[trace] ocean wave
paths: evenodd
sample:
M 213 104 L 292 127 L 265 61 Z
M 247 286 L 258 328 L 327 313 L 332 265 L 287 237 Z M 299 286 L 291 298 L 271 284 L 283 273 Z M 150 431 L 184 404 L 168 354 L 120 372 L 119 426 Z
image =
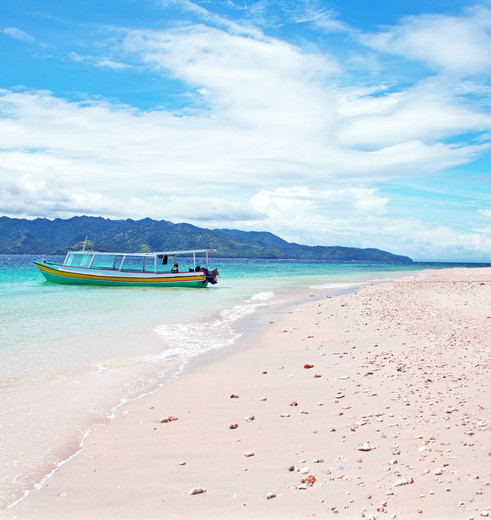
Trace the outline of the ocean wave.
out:
M 274 292 L 268 291 L 266 292 L 260 292 L 254 295 L 248 300 L 245 300 L 249 302 L 260 301 L 267 301 L 273 298 L 274 298 L 275 294 Z
M 172 357 L 191 357 L 210 350 L 222 348 L 231 345 L 241 335 L 233 331 L 233 324 L 239 320 L 254 313 L 257 309 L 270 303 L 275 296 L 274 292 L 261 292 L 254 295 L 243 303 L 222 311 L 217 319 L 203 322 L 163 324 L 156 328 L 156 332 L 169 348 L 157 355 L 151 356 L 153 360 L 163 360 Z

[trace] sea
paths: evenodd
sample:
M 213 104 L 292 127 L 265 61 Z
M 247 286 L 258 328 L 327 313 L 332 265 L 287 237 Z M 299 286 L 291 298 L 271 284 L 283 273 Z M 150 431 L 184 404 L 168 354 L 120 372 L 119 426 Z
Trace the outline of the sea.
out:
M 202 289 L 188 288 L 101 287 L 60 285 L 46 282 L 33 263 L 31 255 L 0 255 L 0 482 L 0 512 L 14 505 L 45 482 L 60 466 L 79 452 L 87 435 L 96 425 L 108 420 L 118 407 L 130 400 L 154 391 L 178 377 L 189 364 L 208 352 L 220 353 L 233 348 L 248 329 L 247 324 L 266 310 L 281 308 L 315 296 L 323 297 L 353 290 L 363 285 L 417 276 L 422 270 L 455 267 L 483 267 L 491 264 L 418 263 L 399 265 L 349 263 L 341 264 L 293 260 L 210 259 L 210 268 L 219 268 L 219 283 Z M 44 255 L 43 259 L 62 263 L 63 257 Z

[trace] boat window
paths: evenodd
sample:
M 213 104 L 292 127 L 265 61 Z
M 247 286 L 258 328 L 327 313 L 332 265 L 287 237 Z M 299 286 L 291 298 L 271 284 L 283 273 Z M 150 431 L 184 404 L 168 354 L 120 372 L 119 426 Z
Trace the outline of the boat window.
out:
M 143 272 L 144 262 L 144 257 L 132 256 L 126 256 L 124 262 L 124 263 L 122 267 L 122 271 Z
M 108 255 L 96 254 L 92 263 L 91 268 L 93 268 L 112 269 L 113 267 L 115 258 L 114 255 Z
M 72 266 L 86 267 L 90 264 L 90 260 L 93 254 L 82 253 L 70 252 L 66 258 L 65 265 Z
M 65 261 L 65 265 L 71 266 L 75 265 L 79 265 L 74 263 L 75 258 L 73 253 L 68 253 L 66 258 Z

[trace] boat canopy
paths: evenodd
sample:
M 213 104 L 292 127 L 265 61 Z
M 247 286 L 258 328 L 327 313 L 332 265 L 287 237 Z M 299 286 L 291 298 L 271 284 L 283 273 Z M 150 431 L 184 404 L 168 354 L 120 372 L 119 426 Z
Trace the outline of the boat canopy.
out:
M 206 268 L 208 268 L 208 253 L 217 251 L 214 249 L 196 249 L 192 250 L 163 251 L 157 252 L 133 253 L 100 252 L 92 251 L 69 251 L 66 256 L 63 265 L 68 266 L 92 268 L 102 268 L 116 270 L 122 270 L 130 266 L 135 268 L 140 268 L 144 271 L 157 271 L 157 261 L 162 259 L 162 263 L 167 264 L 168 257 L 174 257 L 174 263 L 177 263 L 177 256 L 192 255 L 193 261 L 193 265 L 196 265 L 196 254 L 205 253 L 206 257 Z M 138 265 L 130 265 L 136 261 Z
M 132 253 L 110 252 L 105 252 L 87 251 L 89 250 L 81 251 L 69 251 L 67 255 L 71 254 L 75 254 L 82 255 L 80 254 L 89 255 L 93 254 L 102 255 L 109 255 L 113 256 L 115 255 L 122 256 L 120 255 L 129 256 L 153 256 L 166 255 L 171 256 L 187 254 L 198 253 L 203 253 L 216 252 L 216 249 L 197 249 L 193 250 L 166 251 L 156 252 Z

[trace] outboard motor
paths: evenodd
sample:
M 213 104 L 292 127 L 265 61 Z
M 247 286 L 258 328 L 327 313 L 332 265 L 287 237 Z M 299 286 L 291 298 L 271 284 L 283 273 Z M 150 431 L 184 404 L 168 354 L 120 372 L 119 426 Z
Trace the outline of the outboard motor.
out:
M 217 269 L 215 268 L 214 270 L 210 272 L 208 269 L 204 269 L 204 271 L 206 278 L 207 281 L 212 284 L 216 284 L 217 282 L 216 278 L 218 277 L 219 273 Z

